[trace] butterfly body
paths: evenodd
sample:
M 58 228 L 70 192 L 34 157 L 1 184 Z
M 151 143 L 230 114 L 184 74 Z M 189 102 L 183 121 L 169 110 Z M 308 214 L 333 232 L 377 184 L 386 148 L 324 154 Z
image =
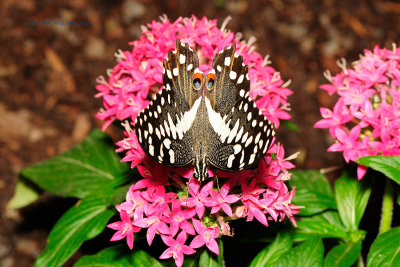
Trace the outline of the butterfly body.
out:
M 149 106 L 140 113 L 135 122 L 135 128 L 139 143 L 148 156 L 160 163 L 175 167 L 194 165 L 194 177 L 202 181 L 208 178 L 207 170 L 212 166 L 217 169 L 232 171 L 246 169 L 255 165 L 267 151 L 272 142 L 274 134 L 273 124 L 263 115 L 249 96 L 250 84 L 248 76 L 248 68 L 243 62 L 243 58 L 235 53 L 235 44 L 222 50 L 213 60 L 213 69 L 206 75 L 199 71 L 197 55 L 186 45 L 181 44 L 177 39 L 176 51 L 169 52 L 167 59 L 163 63 L 164 67 L 163 78 L 164 89 L 155 95 Z

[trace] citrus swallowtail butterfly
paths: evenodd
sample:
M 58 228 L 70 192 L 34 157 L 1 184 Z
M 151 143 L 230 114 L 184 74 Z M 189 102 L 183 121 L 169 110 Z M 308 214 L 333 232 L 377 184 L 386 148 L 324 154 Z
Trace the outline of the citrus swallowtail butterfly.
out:
M 249 96 L 250 82 L 248 75 L 248 66 L 244 64 L 242 56 L 236 54 L 236 44 L 226 47 L 213 58 L 213 69 L 205 76 L 199 69 L 199 60 L 197 55 L 187 44 L 183 44 L 177 39 L 175 50 L 168 53 L 168 57 L 163 62 L 163 79 L 164 89 L 159 91 L 153 98 L 148 107 L 141 111 L 135 121 L 135 128 L 138 140 L 145 153 L 151 158 L 159 163 L 175 167 L 179 167 L 194 164 L 193 176 L 201 181 L 205 180 L 208 176 L 207 169 L 211 167 L 230 171 L 247 169 L 257 164 L 270 147 L 274 134 L 274 129 L 272 124 L 261 112 Z

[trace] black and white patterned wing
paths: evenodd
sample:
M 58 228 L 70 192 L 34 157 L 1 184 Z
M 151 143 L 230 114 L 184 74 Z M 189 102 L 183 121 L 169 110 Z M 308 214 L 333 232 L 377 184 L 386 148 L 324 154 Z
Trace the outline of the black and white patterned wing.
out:
M 193 90 L 193 73 L 198 67 L 198 56 L 186 45 L 181 44 L 177 39 L 176 49 L 168 53 L 168 57 L 163 62 L 163 79 L 164 89 L 159 91 L 153 98 L 148 107 L 140 112 L 135 122 L 135 128 L 138 140 L 145 153 L 151 158 L 159 163 L 176 167 L 190 164 L 193 160 L 193 153 L 191 137 L 187 134 L 195 118 L 196 113 L 201 101 L 200 92 Z
M 235 43 L 231 47 L 227 47 L 213 58 L 213 73 L 215 73 L 215 80 L 214 85 L 211 89 L 207 88 L 205 101 L 210 123 L 213 130 L 218 136 L 210 145 L 207 154 L 210 164 L 219 169 L 226 170 L 241 170 L 246 169 L 256 164 L 265 154 L 271 145 L 275 132 L 272 124 L 261 112 L 257 107 L 254 101 L 249 97 L 250 85 L 250 81 L 248 75 L 248 66 L 243 63 L 243 58 L 235 53 L 236 49 Z

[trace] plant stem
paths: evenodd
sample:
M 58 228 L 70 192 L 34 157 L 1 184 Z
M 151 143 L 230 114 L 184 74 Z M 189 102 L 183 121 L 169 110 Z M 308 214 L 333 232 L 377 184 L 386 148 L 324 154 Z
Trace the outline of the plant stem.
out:
M 392 184 L 390 180 L 391 179 L 386 178 L 382 204 L 382 208 L 380 225 L 379 234 L 381 234 L 384 232 L 388 231 L 391 227 L 392 217 L 394 202 L 394 193 Z
M 225 266 L 224 258 L 223 257 L 223 246 L 222 235 L 219 239 L 218 237 L 218 243 L 219 251 L 218 260 L 219 266 Z

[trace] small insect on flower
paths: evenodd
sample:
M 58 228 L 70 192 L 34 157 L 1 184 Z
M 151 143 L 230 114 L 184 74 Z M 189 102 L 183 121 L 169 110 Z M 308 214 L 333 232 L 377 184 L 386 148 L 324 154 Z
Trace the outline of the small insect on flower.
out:
M 168 53 L 168 57 L 163 62 L 163 81 L 164 89 L 159 91 L 153 98 L 148 107 L 141 111 L 135 121 L 135 129 L 139 143 L 145 153 L 154 160 L 162 164 L 174 167 L 180 167 L 194 164 L 194 178 L 203 181 L 208 178 L 208 168 L 212 167 L 220 170 L 235 171 L 246 169 L 256 165 L 265 154 L 272 144 L 275 134 L 273 124 L 263 115 L 249 95 L 250 89 L 250 82 L 248 74 L 248 66 L 243 63 L 243 57 L 236 53 L 236 44 L 226 47 L 214 56 L 211 72 L 206 75 L 199 70 L 199 60 L 197 54 L 187 45 L 177 40 L 175 50 Z

